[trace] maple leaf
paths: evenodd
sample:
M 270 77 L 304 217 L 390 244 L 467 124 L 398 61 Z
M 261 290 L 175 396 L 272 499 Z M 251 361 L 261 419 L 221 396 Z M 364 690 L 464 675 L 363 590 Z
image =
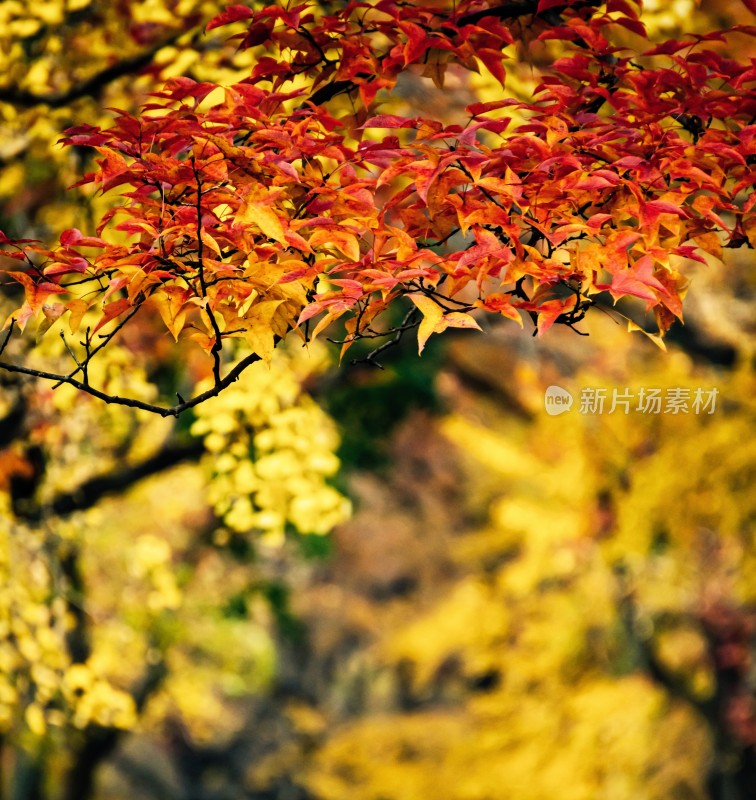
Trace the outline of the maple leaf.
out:
M 522 318 L 517 308 L 512 305 L 512 295 L 497 293 L 493 293 L 488 295 L 485 299 L 476 301 L 475 305 L 487 311 L 500 314 L 505 317 L 517 322 L 522 327 L 523 323 Z
M 422 314 L 423 318 L 418 329 L 418 353 L 422 353 L 430 336 L 434 333 L 440 333 L 450 327 L 474 329 L 480 330 L 480 326 L 469 314 L 460 312 L 447 312 L 432 298 L 422 294 L 410 294 L 408 296 Z
M 78 330 L 83 318 L 90 306 L 90 302 L 85 299 L 74 299 L 68 301 L 65 305 L 69 312 L 68 324 L 71 334 L 75 334 Z
M 394 115 L 384 115 L 373 116 L 360 126 L 361 129 L 376 128 L 407 128 L 416 127 L 416 120 Z
M 315 247 L 319 245 L 326 245 L 337 248 L 341 253 L 353 262 L 359 261 L 361 256 L 359 244 L 357 238 L 354 234 L 347 231 L 333 228 L 324 228 L 314 232 L 309 240 L 310 247 Z
M 102 316 L 93 329 L 93 333 L 97 333 L 100 329 L 108 323 L 127 312 L 133 308 L 131 301 L 127 298 L 120 298 L 104 306 Z
M 654 276 L 651 256 L 643 256 L 632 265 L 626 269 L 619 270 L 613 273 L 611 284 L 596 284 L 596 288 L 600 290 L 608 290 L 612 295 L 615 301 L 625 296 L 634 296 L 648 301 L 652 305 L 659 301 L 659 294 L 667 296 L 668 292 L 664 285 Z
M 638 332 L 643 334 L 659 348 L 664 351 L 666 351 L 666 345 L 663 339 L 660 335 L 649 332 L 645 330 L 631 320 L 628 320 L 627 327 L 628 332 Z
M 534 307 L 537 314 L 537 328 L 538 336 L 543 336 L 553 325 L 560 316 L 567 313 L 573 309 L 577 302 L 577 298 L 574 294 L 566 298 L 555 298 L 541 303 Z
M 107 242 L 97 237 L 88 237 L 83 235 L 79 229 L 67 229 L 62 232 L 60 238 L 61 244 L 68 247 L 75 246 L 93 247 L 104 248 L 108 246 Z

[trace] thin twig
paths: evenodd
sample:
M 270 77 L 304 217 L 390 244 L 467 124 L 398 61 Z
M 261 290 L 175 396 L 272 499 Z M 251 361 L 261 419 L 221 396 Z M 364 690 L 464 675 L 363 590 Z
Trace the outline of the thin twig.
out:
M 56 382 L 56 386 L 67 384 L 109 404 L 121 405 L 146 411 L 164 417 L 177 417 L 185 411 L 217 395 L 231 384 L 236 381 L 247 367 L 262 359 L 258 354 L 253 353 L 242 360 L 223 378 L 218 381 L 213 387 L 189 400 L 167 408 L 131 398 L 108 394 L 72 377 L 24 367 L 0 361 L 0 368 L 8 372 L 21 374 Z
M 15 325 L 15 319 L 11 319 L 7 332 L 1 345 L 0 346 L 0 355 L 4 352 L 9 342 L 13 332 Z
M 83 364 L 79 360 L 77 356 L 65 337 L 65 333 L 62 329 L 59 333 L 60 337 L 64 344 L 69 354 L 79 369 L 83 369 Z
M 365 357 L 358 359 L 353 359 L 350 363 L 354 365 L 361 363 L 368 363 L 380 369 L 384 369 L 383 365 L 376 361 L 376 357 L 387 350 L 399 344 L 405 332 L 415 327 L 419 324 L 416 320 L 418 313 L 418 309 L 413 306 L 407 313 L 399 326 L 386 334 L 385 335 L 395 334 L 393 338 L 371 351 Z
M 93 349 L 89 351 L 86 361 L 87 365 L 94 357 L 98 352 L 104 348 L 125 325 L 137 312 L 141 306 L 141 303 L 135 306 L 116 326 L 109 334 L 102 335 L 103 341 Z M 79 366 L 66 377 L 71 378 L 75 377 L 78 373 L 84 369 L 84 365 L 79 363 L 78 359 L 74 358 Z M 56 389 L 66 381 L 62 380 L 53 386 L 53 389 Z

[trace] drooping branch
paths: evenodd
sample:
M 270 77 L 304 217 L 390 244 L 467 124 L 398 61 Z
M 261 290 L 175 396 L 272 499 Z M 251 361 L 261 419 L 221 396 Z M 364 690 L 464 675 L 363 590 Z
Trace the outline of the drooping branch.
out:
M 219 394 L 232 383 L 236 381 L 248 366 L 262 359 L 258 354 L 253 353 L 246 357 L 232 368 L 229 373 L 211 388 L 189 400 L 182 401 L 173 406 L 165 407 L 149 403 L 133 398 L 110 394 L 95 388 L 70 376 L 33 369 L 5 362 L 0 362 L 0 368 L 11 373 L 16 373 L 51 381 L 59 385 L 66 384 L 110 404 L 121 405 L 157 414 L 163 417 L 177 417 L 185 411 Z

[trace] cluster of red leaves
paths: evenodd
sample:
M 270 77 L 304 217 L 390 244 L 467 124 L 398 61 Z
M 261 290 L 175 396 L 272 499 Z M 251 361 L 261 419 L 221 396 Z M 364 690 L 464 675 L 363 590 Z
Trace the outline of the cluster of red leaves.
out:
M 227 338 L 243 337 L 263 359 L 292 328 L 314 335 L 343 316 L 348 340 L 386 334 L 383 312 L 405 295 L 414 303 L 403 327 L 419 324 L 420 349 L 431 334 L 452 327 L 478 327 L 472 314 L 479 308 L 520 322 L 525 311 L 544 333 L 553 323 L 577 323 L 602 293 L 640 298 L 654 311 L 661 334 L 682 314 L 682 259 L 719 256 L 723 247 L 755 246 L 756 67 L 719 54 L 727 33 L 713 33 L 651 46 L 631 0 L 471 0 L 412 3 L 354 0 L 333 14 L 312 5 L 227 8 L 209 27 L 245 20 L 239 47 L 254 49 L 255 65 L 246 81 L 222 89 L 185 78 L 171 79 L 139 116 L 121 113 L 108 130 L 83 126 L 67 131 L 66 144 L 97 148 L 100 168 L 83 179 L 107 191 L 118 189 L 122 203 L 103 217 L 96 238 L 68 229 L 54 248 L 4 241 L 23 268 L 7 273 L 25 287 L 25 304 L 12 317 L 19 327 L 40 313 L 51 322 L 68 313 L 73 331 L 89 308 L 102 308 L 98 326 L 122 324 L 142 306 L 157 310 L 174 338 L 186 331 L 216 358 Z M 442 86 L 450 64 L 477 71 L 482 63 L 504 86 L 513 26 L 526 24 L 542 39 L 561 39 L 565 55 L 551 64 L 530 103 L 510 98 L 470 105 L 459 124 L 375 113 L 402 73 L 410 69 Z M 613 35 L 626 28 L 645 46 L 631 52 L 612 44 Z

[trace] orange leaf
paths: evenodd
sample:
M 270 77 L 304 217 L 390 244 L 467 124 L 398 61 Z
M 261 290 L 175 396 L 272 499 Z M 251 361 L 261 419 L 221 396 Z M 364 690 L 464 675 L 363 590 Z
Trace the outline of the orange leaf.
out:
M 21 308 L 14 312 L 10 318 L 14 319 L 19 328 L 23 331 L 29 319 L 39 313 L 50 295 L 64 293 L 66 289 L 53 283 L 47 282 L 36 283 L 30 276 L 22 272 L 11 272 L 7 275 L 23 285 L 25 289 L 25 301 Z
M 133 307 L 128 298 L 121 298 L 103 307 L 103 315 L 95 327 L 93 333 L 95 333 L 108 323 Z
M 496 293 L 492 293 L 483 300 L 476 301 L 475 305 L 491 312 L 498 313 L 505 317 L 517 322 L 522 327 L 523 323 L 520 313 L 512 304 L 512 300 L 511 295 Z
M 164 323 L 176 341 L 185 324 L 186 318 L 186 312 L 185 308 L 187 299 L 191 296 L 191 291 L 177 286 L 166 286 L 154 293 L 150 298 L 157 308 Z

